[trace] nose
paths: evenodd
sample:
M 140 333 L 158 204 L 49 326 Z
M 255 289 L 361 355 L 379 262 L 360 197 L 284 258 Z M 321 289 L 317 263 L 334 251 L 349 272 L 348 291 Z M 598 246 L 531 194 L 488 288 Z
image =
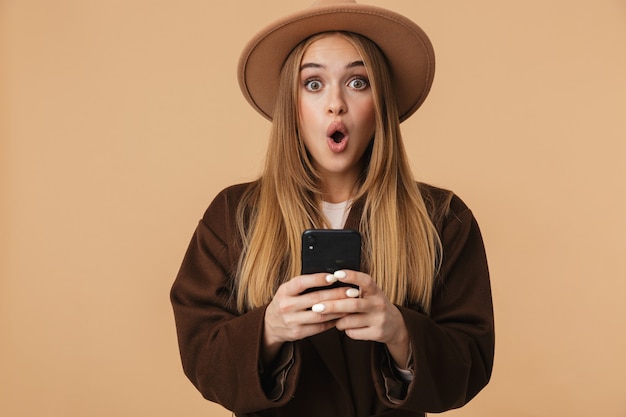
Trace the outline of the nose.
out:
M 329 91 L 328 96 L 327 111 L 329 114 L 338 115 L 344 114 L 347 110 L 347 106 L 341 88 L 336 87 L 334 88 L 330 88 Z

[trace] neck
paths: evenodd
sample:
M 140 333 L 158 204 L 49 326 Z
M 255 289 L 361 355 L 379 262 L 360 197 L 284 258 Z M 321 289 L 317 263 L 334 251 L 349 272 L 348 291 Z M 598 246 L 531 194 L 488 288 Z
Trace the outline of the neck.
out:
M 330 203 L 340 203 L 349 200 L 355 193 L 357 186 L 357 178 L 349 178 L 344 175 L 335 177 L 325 177 L 323 183 L 323 199 Z

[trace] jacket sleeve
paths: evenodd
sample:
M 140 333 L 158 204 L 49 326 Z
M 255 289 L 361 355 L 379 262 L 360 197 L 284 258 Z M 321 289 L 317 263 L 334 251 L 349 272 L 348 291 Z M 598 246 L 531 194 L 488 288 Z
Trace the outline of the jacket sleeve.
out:
M 414 377 L 408 388 L 404 401 L 391 403 L 385 394 L 385 384 L 380 372 L 373 372 L 380 399 L 390 407 L 429 412 L 440 412 L 462 406 L 475 396 L 489 381 L 493 364 L 495 338 L 493 311 L 488 267 L 482 237 L 477 223 L 472 213 L 458 197 L 454 197 L 447 215 L 439 226 L 443 250 L 442 267 L 435 283 L 430 315 L 423 314 L 418 308 L 400 307 L 410 336 Z
M 218 403 L 231 410 L 243 413 L 280 406 L 281 400 L 274 401 L 265 394 L 259 372 L 259 355 L 262 336 L 265 307 L 252 310 L 244 314 L 238 314 L 232 290 L 233 280 L 240 251 L 234 220 L 235 207 L 238 200 L 236 193 L 227 189 L 216 197 L 197 226 L 170 293 L 174 314 L 183 369 L 186 375 L 206 399 Z

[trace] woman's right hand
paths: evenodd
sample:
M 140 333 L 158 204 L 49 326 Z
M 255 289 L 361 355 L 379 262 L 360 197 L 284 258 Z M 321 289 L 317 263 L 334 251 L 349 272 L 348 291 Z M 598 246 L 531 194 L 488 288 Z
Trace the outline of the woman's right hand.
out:
M 346 294 L 346 287 L 342 287 L 316 291 L 302 294 L 307 288 L 329 286 L 336 280 L 332 274 L 318 273 L 294 277 L 281 285 L 266 310 L 264 321 L 264 333 L 262 359 L 264 363 L 270 363 L 285 342 L 296 341 L 322 332 L 335 326 L 335 322 L 346 314 L 321 314 L 312 310 L 312 306 L 324 301 L 341 299 L 350 297 Z

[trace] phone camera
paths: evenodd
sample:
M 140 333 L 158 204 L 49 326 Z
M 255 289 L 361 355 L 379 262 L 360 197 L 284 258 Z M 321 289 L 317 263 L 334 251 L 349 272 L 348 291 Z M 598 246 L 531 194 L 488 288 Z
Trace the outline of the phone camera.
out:
M 306 240 L 306 245 L 309 250 L 313 250 L 316 242 L 316 240 L 314 236 L 307 236 L 305 240 Z

